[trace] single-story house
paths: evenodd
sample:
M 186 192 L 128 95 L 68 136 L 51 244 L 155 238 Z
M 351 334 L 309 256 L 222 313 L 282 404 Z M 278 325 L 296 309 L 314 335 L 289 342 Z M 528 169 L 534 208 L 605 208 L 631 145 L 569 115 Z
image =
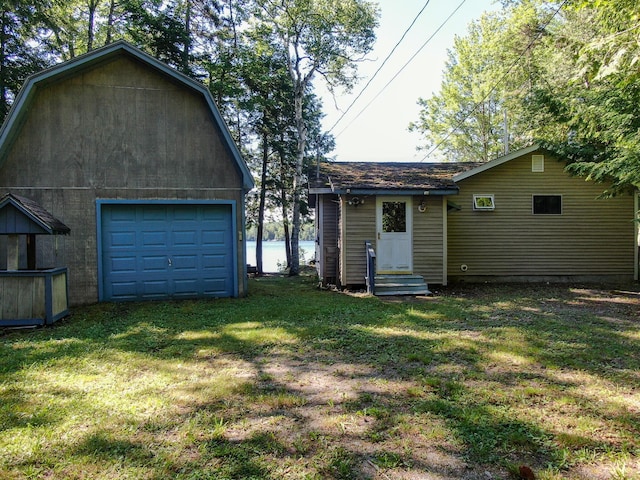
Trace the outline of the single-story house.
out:
M 316 265 L 322 282 L 343 287 L 366 285 L 370 276 L 375 279 L 376 293 L 384 293 L 384 282 L 395 284 L 389 291 L 398 293 L 401 283 L 414 282 L 414 292 L 426 291 L 426 285 L 468 281 L 606 281 L 638 279 L 638 203 L 638 193 L 606 199 L 598 198 L 605 186 L 568 174 L 563 163 L 535 145 L 485 163 L 400 163 L 326 162 L 319 165 L 317 177 L 310 178 L 309 194 L 316 211 Z
M 45 238 L 39 242 L 38 264 L 49 267 L 67 266 L 70 305 L 112 300 L 133 300 L 199 297 L 240 296 L 246 294 L 245 195 L 253 186 L 253 179 L 207 88 L 127 43 L 117 42 L 46 70 L 27 79 L 0 131 L 0 194 L 15 194 L 36 202 L 67 225 L 74 235 Z M 20 268 L 26 268 L 26 255 L 21 255 Z M 0 269 L 6 268 L 6 260 L 0 256 Z

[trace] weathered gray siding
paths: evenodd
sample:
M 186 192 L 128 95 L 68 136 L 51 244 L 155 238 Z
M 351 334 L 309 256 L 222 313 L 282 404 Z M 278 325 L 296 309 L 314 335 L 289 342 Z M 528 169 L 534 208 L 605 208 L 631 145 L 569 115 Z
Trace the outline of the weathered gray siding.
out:
M 336 283 L 337 277 L 339 257 L 338 232 L 338 195 L 319 195 L 316 210 L 317 233 L 316 258 L 319 260 L 317 266 L 318 272 L 320 279 L 324 285 Z
M 544 173 L 532 173 L 531 153 L 458 182 L 461 194 L 450 198 L 463 209 L 448 214 L 448 272 L 450 280 L 488 280 L 493 278 L 510 280 L 575 279 L 632 279 L 634 272 L 634 251 L 637 247 L 634 235 L 632 195 L 624 195 L 611 199 L 595 199 L 605 187 L 567 174 L 564 170 L 564 164 L 545 155 Z M 563 211 L 561 215 L 532 215 L 532 198 L 534 194 L 562 194 Z M 495 194 L 495 211 L 474 211 L 472 207 L 473 194 Z M 468 270 L 463 272 L 460 265 L 466 265 Z
M 51 85 L 38 88 L 27 118 L 4 163 L 0 168 L 0 190 L 16 193 L 35 200 L 71 228 L 71 235 L 63 238 L 40 240 L 39 266 L 69 266 L 69 288 L 71 305 L 98 301 L 96 199 L 154 199 L 233 200 L 236 204 L 236 225 L 241 229 L 244 206 L 242 179 L 221 139 L 219 130 L 203 97 L 129 56 L 120 56 L 113 60 Z M 243 237 L 238 235 L 238 272 L 243 272 L 245 255 Z M 244 294 L 244 280 L 240 274 L 239 293 Z
M 446 207 L 446 197 L 440 196 L 429 197 L 415 196 L 413 200 L 413 266 L 414 273 L 422 275 L 427 283 L 446 284 L 445 262 L 444 258 L 445 250 L 445 239 L 444 222 L 447 220 L 444 215 L 443 201 Z M 418 211 L 418 206 L 424 201 L 427 209 L 423 212 Z

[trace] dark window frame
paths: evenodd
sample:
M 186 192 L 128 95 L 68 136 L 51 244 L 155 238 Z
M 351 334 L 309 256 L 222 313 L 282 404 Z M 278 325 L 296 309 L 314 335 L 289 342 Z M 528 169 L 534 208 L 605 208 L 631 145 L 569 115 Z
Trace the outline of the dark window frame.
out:
M 560 194 L 532 194 L 532 215 L 563 215 L 563 196 Z

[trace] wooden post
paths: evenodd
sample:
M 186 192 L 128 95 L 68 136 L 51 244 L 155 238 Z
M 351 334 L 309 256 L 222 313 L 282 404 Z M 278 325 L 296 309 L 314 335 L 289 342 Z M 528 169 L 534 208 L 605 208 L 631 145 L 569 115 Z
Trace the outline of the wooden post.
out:
M 27 234 L 27 270 L 36 270 L 36 234 Z
M 12 271 L 17 271 L 19 264 L 19 235 L 11 234 L 13 235 L 8 235 L 7 246 L 7 270 Z

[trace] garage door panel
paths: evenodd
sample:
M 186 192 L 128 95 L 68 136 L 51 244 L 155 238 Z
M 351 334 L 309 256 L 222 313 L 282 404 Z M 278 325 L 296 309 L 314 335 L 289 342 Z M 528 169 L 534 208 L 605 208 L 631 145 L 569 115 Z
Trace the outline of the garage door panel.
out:
M 142 290 L 142 294 L 144 298 L 150 298 L 154 296 L 165 296 L 168 290 L 169 283 L 168 280 L 159 280 L 144 280 L 141 282 Z
M 142 219 L 143 222 L 159 222 L 165 224 L 168 220 L 170 206 L 160 205 L 147 205 L 136 213 L 139 213 L 138 217 Z
M 167 232 L 163 231 L 142 231 L 140 237 L 141 235 L 141 241 L 142 247 L 166 247 L 168 244 L 167 237 Z
M 189 272 L 196 272 L 199 270 L 198 259 L 198 255 L 178 255 L 173 257 L 173 268 L 176 273 Z
M 165 255 L 160 255 L 150 256 L 146 255 L 141 257 L 142 263 L 142 273 L 155 272 L 167 272 L 169 268 L 169 258 Z
M 226 268 L 226 259 L 224 255 L 203 255 L 203 268 L 209 270 L 219 268 Z
M 121 256 L 123 257 L 112 256 L 111 261 L 111 269 L 113 273 L 136 273 L 136 256 Z
M 208 230 L 202 232 L 202 244 L 212 246 L 218 246 L 216 245 L 224 246 L 226 242 L 225 241 L 225 232 L 220 230 Z
M 131 217 L 128 212 L 116 210 L 113 210 L 107 213 L 109 219 L 111 223 L 129 223 L 127 224 L 135 223 L 136 219 Z
M 173 220 L 177 222 L 185 221 L 188 222 L 198 222 L 198 208 L 189 210 L 185 209 L 176 209 L 174 212 Z
M 183 280 L 178 279 L 174 281 L 175 295 L 184 295 L 195 296 L 199 294 L 200 282 L 193 279 L 185 279 Z
M 137 282 L 133 281 L 129 281 L 127 282 L 115 282 L 111 284 L 111 298 L 115 300 L 133 300 L 137 298 Z
M 215 278 L 205 279 L 203 283 L 204 287 L 204 295 L 221 295 L 221 292 L 224 292 L 225 288 L 224 282 L 220 280 Z
M 112 248 L 134 248 L 136 243 L 136 237 L 135 233 L 127 232 L 115 232 L 111 234 L 111 239 L 110 244 Z
M 190 247 L 194 246 L 198 246 L 197 233 L 194 229 L 189 231 L 176 231 L 172 232 L 172 238 L 174 246 L 186 246 Z
M 235 263 L 231 205 L 207 204 L 178 204 L 160 205 L 126 204 L 106 204 L 102 206 L 102 243 L 102 299 L 124 300 L 208 296 L 233 296 L 235 289 Z

